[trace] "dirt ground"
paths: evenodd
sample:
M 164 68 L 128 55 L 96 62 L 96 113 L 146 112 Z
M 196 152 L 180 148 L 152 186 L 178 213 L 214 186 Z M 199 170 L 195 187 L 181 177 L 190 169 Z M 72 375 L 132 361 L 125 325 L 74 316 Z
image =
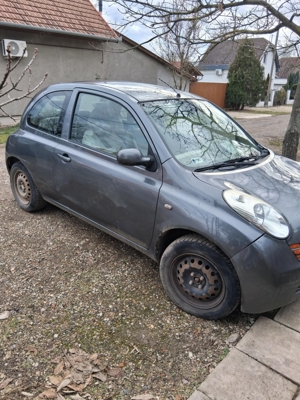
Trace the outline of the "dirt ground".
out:
M 0 266 L 0 399 L 17 400 L 26 398 L 43 399 L 87 399 L 91 400 L 130 399 L 142 394 L 141 400 L 158 399 L 184 400 L 189 396 L 228 352 L 234 341 L 243 336 L 257 317 L 236 311 L 229 317 L 221 321 L 205 321 L 191 316 L 181 311 L 166 297 L 159 279 L 158 266 L 145 256 L 74 217 L 50 205 L 36 213 L 27 213 L 18 208 L 12 197 L 4 161 L 4 146 L 0 146 L 0 249 L 1 253 Z M 238 121 L 261 143 L 278 151 L 289 116 L 280 116 Z M 90 367 L 90 375 L 78 377 L 77 386 L 70 383 L 57 392 L 58 386 L 67 383 L 71 376 L 70 367 L 76 354 L 80 363 Z
M 261 144 L 266 147 L 271 149 L 277 154 L 281 154 L 282 148 L 282 143 L 288 124 L 290 117 L 289 113 L 286 115 L 275 116 L 265 117 L 244 119 L 236 118 L 236 121 L 247 131 Z

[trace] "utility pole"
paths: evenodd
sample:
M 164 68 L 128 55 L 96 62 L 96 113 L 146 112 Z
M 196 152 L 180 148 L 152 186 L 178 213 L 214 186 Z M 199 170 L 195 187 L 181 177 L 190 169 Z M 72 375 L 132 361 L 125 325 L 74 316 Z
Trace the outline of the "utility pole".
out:
M 268 107 L 269 97 L 270 99 L 270 93 L 273 76 L 275 59 L 276 57 L 277 46 L 279 34 L 279 28 L 276 34 L 275 45 L 274 45 L 272 61 L 271 69 L 270 74 L 268 85 L 267 93 L 265 97 L 264 103 L 264 107 Z

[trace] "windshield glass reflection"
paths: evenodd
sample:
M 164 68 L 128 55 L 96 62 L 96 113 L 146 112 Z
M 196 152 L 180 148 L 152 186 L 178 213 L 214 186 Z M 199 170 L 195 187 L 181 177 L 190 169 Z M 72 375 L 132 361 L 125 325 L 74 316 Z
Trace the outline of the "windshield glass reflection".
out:
M 249 137 L 232 121 L 223 113 L 217 108 L 208 102 L 195 99 L 183 100 L 185 99 L 174 99 L 170 100 L 151 101 L 140 104 L 157 129 L 169 150 L 178 162 L 187 167 L 194 168 L 204 167 L 230 160 L 260 154 L 261 148 Z

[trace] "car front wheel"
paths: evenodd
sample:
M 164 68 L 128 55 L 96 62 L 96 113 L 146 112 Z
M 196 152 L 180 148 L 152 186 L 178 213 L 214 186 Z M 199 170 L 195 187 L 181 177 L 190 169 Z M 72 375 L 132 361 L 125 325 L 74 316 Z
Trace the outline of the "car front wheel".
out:
M 219 319 L 228 316 L 238 305 L 240 301 L 240 289 L 239 280 L 235 270 L 229 259 L 226 256 L 219 248 L 209 241 L 197 235 L 190 234 L 176 240 L 168 246 L 162 256 L 160 264 L 160 274 L 162 283 L 166 292 L 172 301 L 180 308 L 190 314 L 205 319 Z
M 12 167 L 10 173 L 10 180 L 12 192 L 17 203 L 24 211 L 30 212 L 38 210 L 44 207 L 45 202 L 38 191 L 28 171 L 24 165 L 20 162 L 16 162 Z

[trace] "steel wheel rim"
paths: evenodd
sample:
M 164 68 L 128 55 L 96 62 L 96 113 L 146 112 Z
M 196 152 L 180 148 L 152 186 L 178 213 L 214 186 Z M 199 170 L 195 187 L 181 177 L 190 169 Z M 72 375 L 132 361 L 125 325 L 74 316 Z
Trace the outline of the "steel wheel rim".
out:
M 171 272 L 171 278 L 175 292 L 182 300 L 194 307 L 201 309 L 210 309 L 216 307 L 223 301 L 225 294 L 225 286 L 221 274 L 215 265 L 210 261 L 204 257 L 196 255 L 186 254 L 176 258 L 172 263 Z
M 14 184 L 15 188 L 15 191 L 19 201 L 24 205 L 28 205 L 30 203 L 31 197 L 31 189 L 29 180 L 25 173 L 21 171 L 18 171 L 15 176 Z

